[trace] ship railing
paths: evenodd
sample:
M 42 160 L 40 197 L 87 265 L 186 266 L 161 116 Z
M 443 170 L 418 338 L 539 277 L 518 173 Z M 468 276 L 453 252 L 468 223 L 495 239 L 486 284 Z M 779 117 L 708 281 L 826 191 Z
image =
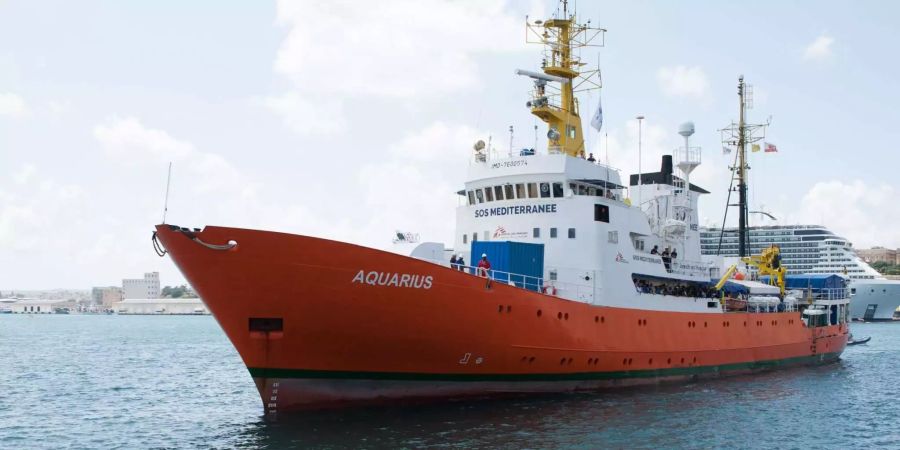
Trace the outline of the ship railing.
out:
M 788 289 L 788 291 L 799 292 L 798 300 L 810 303 L 819 300 L 845 300 L 851 297 L 851 292 L 849 288 L 805 288 L 803 289 Z
M 514 287 L 547 294 L 569 299 L 592 303 L 594 296 L 594 286 L 548 279 L 542 276 L 541 277 L 491 269 L 484 270 L 476 266 L 463 266 L 455 265 L 458 269 L 470 274 L 484 278 L 492 283 L 503 283 Z

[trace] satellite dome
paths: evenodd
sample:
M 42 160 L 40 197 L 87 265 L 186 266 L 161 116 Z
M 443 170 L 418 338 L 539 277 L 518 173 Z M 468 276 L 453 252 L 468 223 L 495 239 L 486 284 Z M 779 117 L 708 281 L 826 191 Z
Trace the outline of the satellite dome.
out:
M 689 121 L 682 124 L 679 127 L 678 133 L 682 136 L 687 137 L 692 135 L 695 131 L 694 123 Z

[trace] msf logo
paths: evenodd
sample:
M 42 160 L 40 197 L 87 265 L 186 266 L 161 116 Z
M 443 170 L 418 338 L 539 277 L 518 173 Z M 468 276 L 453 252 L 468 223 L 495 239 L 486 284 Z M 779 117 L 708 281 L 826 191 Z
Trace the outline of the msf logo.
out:
M 497 227 L 493 234 L 493 237 L 496 238 L 504 236 L 508 233 L 502 225 Z

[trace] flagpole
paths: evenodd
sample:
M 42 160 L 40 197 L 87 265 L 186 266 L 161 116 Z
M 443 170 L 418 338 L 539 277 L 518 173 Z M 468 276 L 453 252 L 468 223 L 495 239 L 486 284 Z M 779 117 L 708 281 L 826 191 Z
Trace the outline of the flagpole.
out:
M 639 142 L 638 175 L 638 207 L 641 208 L 642 200 L 641 196 L 642 184 L 642 171 L 641 167 L 642 155 L 641 157 L 642 149 L 642 123 L 644 116 L 639 114 L 636 118 L 639 123 Z

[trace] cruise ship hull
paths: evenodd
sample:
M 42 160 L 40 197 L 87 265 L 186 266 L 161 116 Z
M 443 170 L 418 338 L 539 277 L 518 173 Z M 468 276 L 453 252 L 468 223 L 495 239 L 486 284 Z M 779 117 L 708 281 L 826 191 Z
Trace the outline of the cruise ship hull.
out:
M 196 232 L 159 224 L 157 236 L 181 271 L 200 295 L 241 356 L 255 382 L 267 412 L 375 402 L 538 392 L 560 392 L 655 383 L 750 372 L 786 366 L 820 364 L 836 360 L 845 348 L 848 330 L 846 324 L 807 329 L 797 312 L 769 313 L 689 313 L 606 307 L 567 300 L 498 283 L 424 261 L 345 243 L 282 233 L 215 227 Z
M 851 317 L 858 320 L 871 321 L 886 321 L 893 320 L 895 310 L 900 306 L 900 281 L 875 279 L 873 280 L 853 280 L 851 284 L 853 295 L 851 302 Z

